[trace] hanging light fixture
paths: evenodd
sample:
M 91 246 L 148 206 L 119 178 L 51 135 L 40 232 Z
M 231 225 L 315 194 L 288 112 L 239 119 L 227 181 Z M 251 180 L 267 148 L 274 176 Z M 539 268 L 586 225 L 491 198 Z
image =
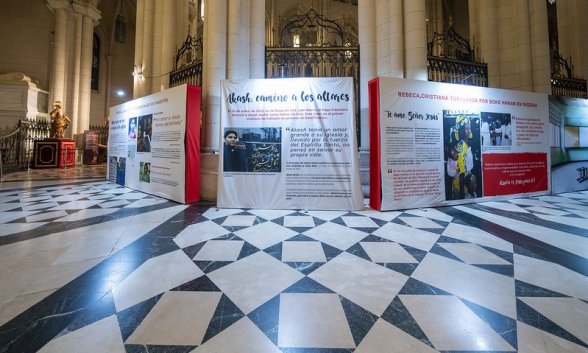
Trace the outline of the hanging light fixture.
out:
M 122 9 L 123 11 L 123 7 L 122 0 L 120 4 L 121 4 L 119 13 L 116 18 L 115 23 L 115 41 L 121 43 L 125 43 L 126 41 L 126 28 L 127 24 Z

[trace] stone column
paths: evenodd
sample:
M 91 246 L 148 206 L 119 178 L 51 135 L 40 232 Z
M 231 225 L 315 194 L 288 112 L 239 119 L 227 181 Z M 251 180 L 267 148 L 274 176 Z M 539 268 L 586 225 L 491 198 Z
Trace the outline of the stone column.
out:
M 529 19 L 530 32 L 532 73 L 533 91 L 538 93 L 551 94 L 551 79 L 550 56 L 548 30 L 547 9 L 544 0 L 530 0 L 529 5 Z
M 250 51 L 249 70 L 250 78 L 265 78 L 265 0 L 250 0 L 251 17 L 250 24 Z
M 517 55 L 519 78 L 519 85 L 518 89 L 525 91 L 533 91 L 533 84 L 532 79 L 533 73 L 533 69 L 531 57 L 531 43 L 529 11 L 529 0 L 516 0 L 515 3 L 517 15 L 516 41 L 517 39 Z
M 151 82 L 151 88 L 150 93 L 155 93 L 161 91 L 161 75 L 163 74 L 162 67 L 163 28 L 164 7 L 163 0 L 154 0 L 154 8 L 153 27 L 151 39 L 152 39 L 152 61 L 150 77 L 152 77 Z M 171 0 L 165 0 L 168 2 Z
M 360 132 L 361 132 L 359 144 L 361 149 L 369 150 L 369 127 L 368 104 L 368 82 L 377 75 L 377 60 L 376 37 L 376 7 L 375 0 L 359 0 L 358 9 L 358 30 L 360 50 L 360 75 L 359 79 L 360 91 L 359 103 L 360 119 Z
M 205 56 L 203 64 L 204 80 L 203 85 L 204 118 L 204 140 L 202 145 L 205 151 L 219 151 L 220 105 L 220 81 L 226 79 L 227 55 L 227 0 L 216 0 L 214 1 L 208 1 L 205 6 Z
M 498 33 L 497 29 L 498 25 L 497 16 L 497 1 L 487 0 L 479 1 L 479 32 L 481 59 L 488 64 L 489 86 L 490 87 L 500 88 L 500 66 L 498 53 L 499 49 L 498 44 Z
M 91 78 L 92 60 L 93 38 L 94 19 L 88 16 L 83 16 L 82 33 L 81 59 L 80 66 L 80 75 L 79 79 L 80 83 L 80 108 L 78 112 L 79 116 L 74 118 L 78 123 L 76 129 L 72 132 L 75 134 L 82 134 L 84 130 L 89 128 L 91 98 Z
M 242 52 L 242 38 L 241 34 L 243 30 L 241 23 L 244 17 L 245 5 L 242 0 L 228 0 L 228 22 L 227 45 L 227 79 L 241 79 L 248 78 L 248 64 L 247 67 L 247 72 L 244 72 L 245 63 L 243 59 L 244 57 L 248 57 L 248 54 Z M 249 41 L 247 37 L 247 45 Z
M 404 26 L 405 60 L 405 78 L 421 80 L 427 80 L 427 62 L 426 39 L 426 27 L 425 4 L 425 0 L 403 0 Z
M 50 97 L 51 103 L 56 100 L 61 100 L 64 105 L 66 97 L 65 86 L 66 77 L 67 31 L 67 19 L 69 8 L 69 1 L 63 0 L 48 0 L 49 7 L 55 10 L 54 38 L 53 53 L 53 64 L 51 76 L 51 84 Z
M 140 68 L 142 71 L 144 77 L 140 79 L 141 91 L 140 97 L 148 95 L 151 93 L 151 84 L 153 73 L 153 29 L 155 5 L 153 0 L 144 0 L 143 15 L 142 56 L 142 60 Z
M 392 22 L 390 17 L 389 8 L 393 6 L 390 0 L 383 1 L 375 1 L 375 18 L 376 28 L 375 32 L 376 40 L 377 66 L 377 75 L 386 76 L 390 75 L 391 68 L 390 66 L 392 61 L 390 57 L 391 51 L 391 42 L 390 33 Z
M 389 7 L 389 22 L 390 44 L 390 67 L 389 76 L 397 78 L 400 78 L 404 77 L 404 70 L 405 64 L 403 59 L 404 55 L 403 24 L 406 20 L 403 15 L 402 4 L 402 0 L 391 0 Z M 423 23 L 424 28 L 426 28 L 426 23 Z M 425 33 L 425 42 L 426 44 L 426 31 Z M 425 61 L 426 59 L 426 50 L 425 52 Z
M 82 53 L 82 43 L 83 21 L 83 16 L 80 14 L 75 14 L 74 50 L 73 81 L 72 103 L 70 110 L 66 111 L 71 119 L 71 130 L 65 133 L 75 133 L 77 130 L 78 122 L 77 117 L 80 116 L 80 84 Z
M 169 80 L 170 76 L 169 73 L 173 70 L 174 58 L 177 49 L 176 46 L 176 22 L 177 22 L 175 1 L 168 0 L 163 2 L 163 24 L 162 35 L 163 39 L 162 44 L 161 69 L 162 77 L 161 75 L 160 82 L 161 90 L 169 88 Z
M 139 71 L 142 70 L 144 58 L 143 50 L 144 34 L 144 24 L 145 20 L 144 16 L 145 10 L 145 2 L 149 0 L 137 0 L 136 28 L 135 37 L 135 44 L 134 65 L 133 72 L 134 76 L 133 95 L 133 99 L 135 99 L 143 96 L 143 78 L 139 76 Z

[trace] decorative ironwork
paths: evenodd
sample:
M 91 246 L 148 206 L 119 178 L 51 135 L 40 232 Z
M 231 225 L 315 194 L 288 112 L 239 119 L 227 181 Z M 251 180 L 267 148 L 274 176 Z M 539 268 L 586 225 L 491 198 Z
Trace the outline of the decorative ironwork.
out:
M 29 167 L 33 156 L 34 140 L 50 138 L 50 124 L 48 121 L 20 120 L 15 130 L 8 134 L 0 137 L 0 148 L 2 151 L 2 160 L 4 168 L 12 169 L 19 168 L 24 169 Z
M 357 46 L 357 38 L 349 28 L 342 27 L 336 20 L 331 20 L 321 15 L 312 8 L 307 13 L 299 15 L 287 21 L 281 28 L 279 38 L 279 45 L 283 47 L 292 47 L 299 46 L 306 47 L 310 46 L 327 47 L 342 47 L 348 45 Z M 299 45 L 294 41 L 297 35 L 299 39 Z
M 477 58 L 475 49 L 469 43 L 469 41 L 464 38 L 452 26 L 444 33 L 433 32 L 433 38 L 427 43 L 428 65 L 428 80 L 436 82 L 444 82 L 477 86 L 488 87 L 488 70 L 487 65 Z
M 187 83 L 202 87 L 202 63 L 203 49 L 201 37 L 194 37 L 188 35 L 182 46 L 176 53 L 174 64 L 174 69 L 170 74 L 170 87 L 178 86 Z
M 558 51 L 551 49 L 551 80 L 552 94 L 555 95 L 576 98 L 588 98 L 587 87 L 587 82 L 584 78 L 575 77 L 574 72 L 574 68 L 570 57 L 569 62 L 560 55 Z

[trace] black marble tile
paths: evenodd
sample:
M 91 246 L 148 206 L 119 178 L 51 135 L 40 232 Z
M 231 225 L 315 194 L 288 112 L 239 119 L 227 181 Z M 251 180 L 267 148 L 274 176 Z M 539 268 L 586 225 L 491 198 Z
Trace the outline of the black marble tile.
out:
M 230 264 L 235 263 L 232 261 L 192 261 L 206 274 L 212 272 Z
M 122 311 L 117 313 L 117 317 L 123 341 L 127 340 L 137 328 L 157 303 L 164 294 L 160 294 L 133 306 Z
M 334 258 L 343 252 L 343 251 L 337 248 L 331 246 L 325 243 L 321 243 L 323 250 L 327 260 L 328 261 L 332 260 Z
M 401 301 L 397 295 L 382 315 L 381 318 L 400 329 L 429 346 L 433 347 L 431 342 L 407 309 Z
M 372 261 L 369 256 L 361 245 L 362 244 L 356 243 L 346 250 L 346 252 L 361 258 L 370 262 Z
M 514 257 L 513 253 L 501 250 L 486 246 L 478 245 L 479 246 L 488 251 L 508 262 L 512 264 L 514 263 Z
M 280 299 L 280 295 L 273 298 L 247 315 L 247 316 L 268 338 L 272 342 L 277 345 L 278 340 L 279 318 Z
M 282 243 L 280 242 L 270 247 L 263 249 L 264 252 L 280 261 L 281 261 L 282 257 Z
M 206 241 L 204 241 L 194 245 L 183 248 L 182 249 L 183 252 L 191 259 L 193 259 L 198 253 L 206 243 Z
M 317 241 L 317 240 L 310 237 L 306 236 L 302 234 L 299 234 L 293 237 L 288 239 L 288 241 Z
M 260 249 L 251 244 L 247 242 L 245 242 L 238 257 L 238 260 L 242 259 L 246 257 L 261 251 Z
M 198 346 L 181 346 L 159 345 L 140 345 L 126 344 L 125 347 L 126 353 L 188 353 L 194 350 Z
M 568 296 L 554 291 L 536 286 L 519 280 L 515 280 L 515 295 L 518 297 L 568 297 Z
M 517 331 L 517 321 L 508 317 L 464 299 L 460 298 L 463 303 L 494 330 L 497 333 L 507 342 L 516 349 L 518 348 Z
M 382 220 L 378 218 L 372 217 L 369 218 L 376 223 L 379 227 L 381 227 L 387 224 L 388 223 L 390 222 L 383 220 Z
M 362 239 L 361 242 L 393 242 L 389 240 L 372 234 L 371 234 Z
M 403 287 L 398 294 L 407 295 L 453 295 L 438 288 L 425 283 L 420 281 L 413 278 L 409 278 L 406 282 Z
M 357 347 L 379 318 L 375 315 L 350 301 L 339 295 L 353 338 Z
M 289 287 L 282 292 L 286 293 L 333 293 L 335 292 L 321 284 L 310 278 L 306 276 L 300 280 Z
M 78 313 L 70 322 L 64 330 L 70 332 L 74 331 L 103 319 L 116 313 L 116 310 L 113 297 L 111 292 L 109 292 L 96 303 L 86 307 L 80 311 Z
M 186 291 L 207 292 L 218 292 L 222 291 L 208 278 L 209 277 L 205 275 L 171 289 L 171 291 Z
M 489 271 L 509 277 L 513 278 L 514 276 L 514 266 L 512 265 L 498 265 L 478 264 L 471 265 L 488 271 Z
M 443 236 L 443 235 L 438 238 L 437 243 L 467 243 L 469 242 L 465 241 L 459 239 L 453 238 L 449 236 Z
M 246 315 L 224 294 L 223 294 L 212 317 L 202 342 L 206 342 Z
M 407 245 L 401 244 L 399 244 L 402 248 L 408 252 L 411 256 L 420 263 L 428 253 L 428 252 L 418 249 L 412 247 Z
M 354 349 L 336 348 L 285 348 L 279 347 L 282 352 L 285 353 L 350 353 L 354 351 Z
M 331 220 L 330 219 L 330 223 L 332 223 L 337 224 L 342 226 L 346 226 L 346 224 L 341 217 L 336 217 L 338 218 L 335 218 Z
M 437 244 L 435 244 L 430 251 L 430 253 L 431 253 L 448 258 L 459 262 L 464 263 L 463 261 L 444 248 Z
M 588 345 L 543 315 L 529 306 L 519 299 L 516 300 L 517 309 L 517 319 L 527 324 L 536 328 L 572 342 L 581 346 L 588 348 Z
M 411 276 L 418 266 L 418 264 L 416 263 L 377 263 L 377 264 L 405 275 L 407 276 Z

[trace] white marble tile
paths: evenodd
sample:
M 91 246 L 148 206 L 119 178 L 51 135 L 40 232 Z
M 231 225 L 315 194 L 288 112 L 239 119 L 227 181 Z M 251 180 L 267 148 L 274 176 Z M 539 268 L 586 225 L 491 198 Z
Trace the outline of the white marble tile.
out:
M 508 228 L 546 243 L 580 256 L 585 256 L 588 252 L 588 238 L 540 226 L 534 224 L 516 220 L 500 216 L 487 212 L 483 212 L 469 208 L 460 206 L 456 206 L 456 208 L 486 220 L 487 221 L 501 225 L 508 225 Z
M 344 217 L 341 217 L 343 221 L 347 227 L 356 228 L 376 228 L 380 227 L 371 219 L 372 218 L 366 217 L 346 216 L 342 216 Z
M 536 214 L 537 217 L 548 221 L 558 223 L 575 227 L 582 229 L 588 229 L 588 218 L 567 217 L 563 216 L 555 215 L 544 215 Z M 587 257 L 588 259 L 588 256 L 584 256 Z
M 394 223 L 388 223 L 377 230 L 373 232 L 373 234 L 382 238 L 400 243 L 401 244 L 411 246 L 411 247 L 425 251 L 429 251 L 433 246 L 439 237 L 439 235 L 434 233 Z
M 78 262 L 50 266 L 43 268 L 41 275 L 33 281 L 26 287 L 21 294 L 22 295 L 30 294 L 50 290 L 57 289 L 63 286 L 92 268 L 103 260 L 103 258 L 95 258 Z
M 0 203 L 0 212 L 3 212 L 12 210 L 16 209 L 20 209 L 21 205 L 22 204 L 16 203 Z M 23 206 L 23 210 L 27 211 L 25 210 Z
M 253 209 L 248 211 L 248 212 L 266 220 L 273 220 L 290 214 L 294 212 L 293 210 L 273 210 L 257 209 Z
M 480 229 L 460 224 L 452 223 L 447 226 L 442 235 L 445 236 L 460 240 L 508 252 L 513 252 L 513 245 L 510 243 Z
M 113 315 L 72 332 L 68 333 L 53 340 L 46 344 L 38 353 L 54 353 L 58 352 L 79 353 L 102 353 L 106 352 L 113 353 L 126 353 L 117 319 L 115 315 Z
M 249 319 L 249 318 L 244 317 L 211 339 L 189 353 L 235 353 L 252 352 L 275 353 L 282 353 L 256 325 Z
M 453 217 L 447 214 L 437 210 L 433 208 L 422 208 L 420 209 L 416 209 L 406 210 L 405 213 L 417 216 L 440 221 L 447 222 L 451 222 L 453 219 Z
M 569 199 L 576 200 L 588 200 L 588 195 L 585 191 L 581 191 L 579 192 L 563 193 L 559 196 L 565 197 Z
M 570 213 L 571 212 L 563 211 L 559 209 L 548 207 L 542 207 L 536 206 L 534 207 L 528 207 L 527 210 L 532 212 L 537 216 L 543 216 L 540 214 L 544 214 L 556 216 L 560 216 L 569 215 Z
M 39 227 L 46 224 L 48 222 L 36 222 L 34 223 L 13 223 L 3 224 L 0 228 L 0 236 L 3 236 L 22 232 L 31 230 Z
M 315 225 L 314 220 L 312 216 L 286 216 L 284 217 L 284 221 L 283 223 L 285 227 L 314 227 Z
M 399 244 L 392 242 L 361 242 L 359 243 L 374 263 L 418 263 L 418 261 L 403 248 Z
M 11 301 L 0 308 L 0 327 L 31 307 L 47 297 L 56 291 L 57 289 L 50 290 L 39 292 L 31 294 L 18 296 Z
M 138 208 L 156 205 L 161 204 L 167 202 L 167 200 L 165 199 L 160 198 L 157 198 L 153 199 L 141 199 L 133 202 L 125 207 L 126 208 Z
M 215 223 L 211 221 L 206 221 L 204 222 L 198 223 L 190 225 L 183 230 L 174 238 L 174 242 L 181 248 L 183 248 L 203 242 L 212 239 L 226 235 L 230 233 L 229 231 Z
M 514 254 L 514 271 L 515 279 L 563 294 L 586 300 L 588 300 L 588 282 L 585 276 L 557 264 L 540 260 L 533 258 Z
M 31 196 L 29 197 L 27 196 L 20 198 L 20 201 L 24 203 L 29 202 L 35 202 L 42 201 L 46 200 L 53 201 L 51 196 L 47 195 L 42 195 L 44 196 Z M 7 201 L 4 202 L 8 202 L 8 199 Z
M 528 211 L 521 207 L 515 204 L 508 202 L 502 202 L 493 201 L 489 202 L 483 202 L 479 204 L 486 207 L 487 207 L 505 211 L 509 212 L 522 213 L 529 213 Z
M 57 197 L 55 197 L 51 200 L 54 202 L 69 202 L 76 201 L 80 199 L 85 198 L 85 195 L 75 194 L 71 194 L 73 195 L 65 195 Z
M 411 277 L 460 297 L 509 317 L 516 318 L 515 292 L 514 279 L 446 258 L 435 254 L 428 253 L 418 267 L 413 273 Z
M 196 346 L 201 344 L 211 319 L 222 296 L 221 292 L 193 292 L 171 291 L 165 293 L 149 313 L 143 320 L 139 326 L 126 341 L 125 344 L 156 345 L 192 345 Z
M 53 207 L 47 210 L 48 211 L 69 210 L 82 210 L 93 206 L 99 203 L 97 199 L 92 201 L 74 201 L 59 205 L 60 206 Z
M 436 349 L 440 351 L 516 351 L 513 347 L 496 333 L 493 329 L 474 313 L 462 302 L 454 296 L 434 295 L 399 295 L 401 300 Z
M 334 219 L 342 216 L 348 213 L 346 212 L 348 211 L 319 211 L 313 210 L 306 213 L 310 216 L 316 217 L 323 220 L 328 221 L 330 221 Z
M 360 211 L 354 211 L 354 213 L 372 218 L 374 218 L 388 222 L 394 219 L 399 216 L 403 212 L 396 211 L 392 211 L 382 212 L 375 210 L 368 209 L 370 210 Z
M 342 250 L 346 250 L 347 249 L 367 236 L 369 234 L 355 229 L 352 229 L 333 223 L 328 222 L 306 231 L 302 234 Z
M 113 295 L 116 308 L 119 312 L 154 296 L 199 277 L 204 274 L 180 249 L 148 260 L 133 272 L 117 286 L 113 290 Z M 156 281 L 152 280 L 157 277 Z
M 224 240 L 222 241 L 208 240 L 202 248 L 196 255 L 192 260 L 205 261 L 236 261 L 244 244 L 244 241 L 232 241 Z
M 137 200 L 142 199 L 148 196 L 149 195 L 139 192 L 127 192 L 127 193 L 114 197 L 113 200 Z
M 243 212 L 243 210 L 241 209 L 237 209 L 217 208 L 209 208 L 208 210 L 203 213 L 203 216 L 211 220 L 232 215 Z
M 564 339 L 526 324 L 518 320 L 517 325 L 517 335 L 518 353 L 588 353 L 588 348 L 583 347 Z
M 263 223 L 257 224 L 254 226 L 239 230 L 233 233 L 240 238 L 252 244 L 260 249 L 264 249 L 280 242 L 288 239 L 298 234 L 297 232 L 272 222 L 268 221 Z
M 519 299 L 558 325 L 572 334 L 583 342 L 588 342 L 588 304 L 575 298 L 551 297 L 547 298 L 537 297 L 519 298 Z
M 326 258 L 321 243 L 317 241 L 284 241 L 282 244 L 282 262 L 326 262 Z
M 126 200 L 117 200 L 113 201 L 109 201 L 105 202 L 99 201 L 102 202 L 98 204 L 100 207 L 105 208 L 116 207 L 125 206 L 129 204 L 130 204 L 130 202 Z
M 512 199 L 508 201 L 516 205 L 527 206 L 551 207 L 549 206 L 552 206 L 548 203 L 537 199 L 529 198 L 521 198 L 517 199 Z
M 468 264 L 498 265 L 510 265 L 512 264 L 481 247 L 475 244 L 469 243 L 439 243 L 439 245 L 461 260 Z
M 588 218 L 588 210 L 580 210 L 576 209 L 568 208 L 569 211 L 574 214 L 580 216 L 584 218 Z
M 444 227 L 437 223 L 427 218 L 421 217 L 399 217 L 399 219 L 406 223 L 409 226 L 415 228 L 426 228 L 424 229 L 431 228 L 441 229 Z
M 68 216 L 68 212 L 62 210 L 60 211 L 49 211 L 27 216 L 26 219 L 29 223 L 37 222 Z
M 59 206 L 60 205 L 56 202 L 47 202 L 43 203 L 34 203 L 29 205 L 25 205 L 21 208 L 25 211 L 30 211 L 41 210 L 53 207 Z
M 302 274 L 263 252 L 258 252 L 238 261 L 207 274 L 207 275 L 246 315 L 272 298 L 305 276 Z
M 91 200 L 100 200 L 102 201 L 108 199 L 110 199 L 114 196 L 111 194 L 100 194 L 96 195 L 88 196 L 87 198 Z M 128 204 L 128 201 L 127 202 Z
M 378 316 L 382 314 L 400 290 L 404 285 L 408 277 L 404 275 L 355 256 L 348 253 L 342 253 L 307 276 L 311 278 Z
M 379 319 L 360 343 L 354 353 L 409 353 L 438 353 L 438 351 L 382 319 Z
M 248 227 L 253 226 L 257 217 L 256 216 L 248 215 L 229 215 L 223 222 L 221 225 L 224 226 L 231 226 Z
M 537 197 L 539 200 L 551 203 L 569 202 L 580 203 L 582 202 L 562 196 L 558 195 L 545 195 Z
M 283 293 L 280 295 L 279 318 L 278 346 L 283 348 L 294 347 L 335 348 L 355 348 L 355 344 L 340 300 L 338 295 L 334 293 L 322 294 Z
M 60 222 L 69 222 L 83 220 L 91 218 L 103 216 L 117 211 L 119 209 L 82 209 L 82 210 L 59 219 Z
M 36 211 L 6 211 L 4 212 L 0 211 L 0 223 L 4 223 L 12 221 L 21 218 L 23 218 L 32 214 L 36 213 Z

